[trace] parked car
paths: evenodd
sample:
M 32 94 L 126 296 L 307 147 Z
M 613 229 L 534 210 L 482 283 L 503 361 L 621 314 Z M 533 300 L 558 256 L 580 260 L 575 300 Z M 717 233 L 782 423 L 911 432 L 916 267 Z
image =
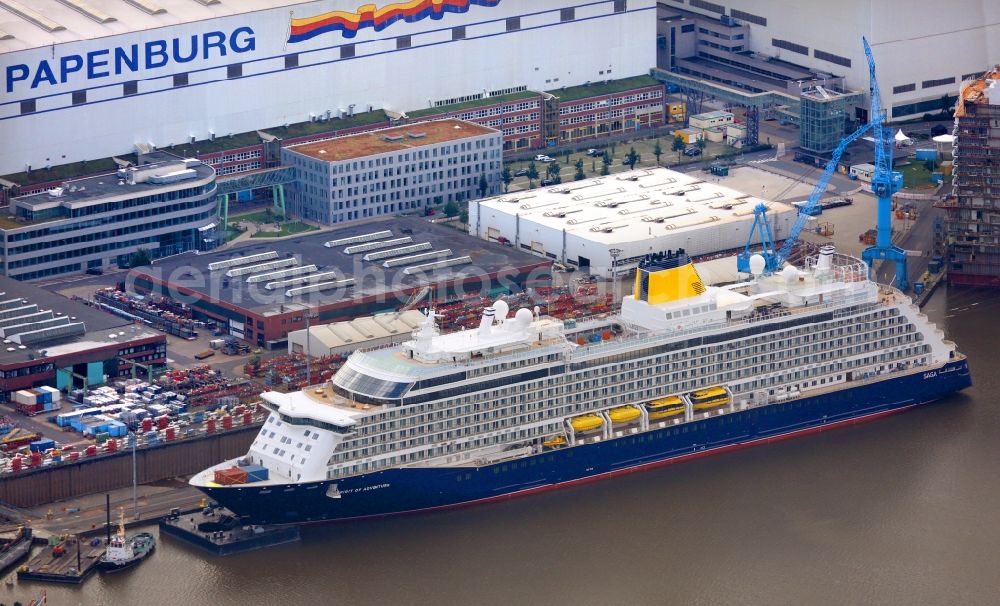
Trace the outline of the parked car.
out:
M 544 179 L 540 181 L 540 185 L 544 187 L 550 186 L 555 184 L 555 181 L 552 179 Z
M 98 276 L 103 275 L 104 271 L 100 268 L 88 268 L 85 273 L 89 275 L 93 275 Z
M 538 162 L 539 162 L 547 163 L 556 161 L 552 158 L 548 156 L 543 154 L 540 154 L 535 156 L 534 160 Z
M 702 155 L 702 150 L 697 147 L 689 147 L 684 150 L 683 153 L 686 156 L 692 157 Z
M 525 176 L 529 173 L 527 168 L 523 168 L 514 172 L 514 176 L 517 177 Z
M 597 157 L 602 156 L 604 152 L 602 150 L 591 148 L 586 151 L 586 155 L 592 157 Z

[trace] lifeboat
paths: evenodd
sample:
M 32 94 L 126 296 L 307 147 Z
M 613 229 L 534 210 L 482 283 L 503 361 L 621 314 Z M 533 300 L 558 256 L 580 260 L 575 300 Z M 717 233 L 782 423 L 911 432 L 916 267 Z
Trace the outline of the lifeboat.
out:
M 603 418 L 595 414 L 587 414 L 575 418 L 571 420 L 571 425 L 574 430 L 578 432 L 584 432 L 593 430 L 601 427 L 604 423 Z
M 564 435 L 560 434 L 552 437 L 543 441 L 543 447 L 550 448 L 556 448 L 564 446 L 568 443 Z
M 672 407 L 660 408 L 655 411 L 650 410 L 649 415 L 650 421 L 663 419 L 682 414 L 685 412 L 685 407 L 682 403 L 681 405 Z
M 623 406 L 612 409 L 608 412 L 608 416 L 613 423 L 618 424 L 628 423 L 637 419 L 641 416 L 640 410 L 634 406 L 628 405 L 630 406 Z
M 650 420 L 658 420 L 684 413 L 685 409 L 685 402 L 681 397 L 673 395 L 657 399 L 644 405 L 648 411 Z
M 716 386 L 693 392 L 689 395 L 695 409 L 701 410 L 729 404 L 731 400 L 729 393 L 726 389 L 720 386 Z

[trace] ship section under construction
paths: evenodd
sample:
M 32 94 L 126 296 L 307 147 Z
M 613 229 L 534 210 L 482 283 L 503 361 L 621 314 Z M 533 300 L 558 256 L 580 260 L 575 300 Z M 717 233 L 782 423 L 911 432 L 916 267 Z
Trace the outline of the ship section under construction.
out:
M 1000 186 L 1000 163 L 996 160 L 1000 152 L 1000 92 L 994 87 L 1000 78 L 1000 65 L 980 77 L 962 84 L 955 111 L 956 127 L 954 182 L 954 194 L 941 205 L 946 213 L 944 236 L 946 240 L 949 282 L 957 284 L 1000 287 Z
M 411 340 L 396 346 L 355 352 L 330 382 L 296 392 L 262 394 L 269 416 L 246 455 L 206 469 L 190 482 L 250 524 L 312 523 L 431 510 L 507 498 L 872 419 L 940 399 L 972 383 L 966 359 L 903 293 L 870 281 L 867 264 L 826 247 L 798 268 L 790 266 L 766 275 L 761 256 L 751 261 L 752 278 L 727 286 L 705 286 L 685 251 L 661 253 L 643 259 L 636 273 L 634 294 L 624 298 L 620 315 L 564 323 L 524 308 L 513 313 L 503 300 L 485 309 L 479 327 L 441 335 L 431 309 Z

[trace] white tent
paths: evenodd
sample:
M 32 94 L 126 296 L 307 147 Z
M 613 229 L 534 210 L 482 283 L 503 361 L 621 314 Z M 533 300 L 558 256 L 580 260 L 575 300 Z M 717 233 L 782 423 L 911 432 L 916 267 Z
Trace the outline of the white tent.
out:
M 912 143 L 911 139 L 903 133 L 900 128 L 895 135 L 894 139 L 897 144 L 908 144 Z
M 944 134 L 933 137 L 933 141 L 939 143 L 954 143 L 955 139 L 955 136 L 950 134 Z

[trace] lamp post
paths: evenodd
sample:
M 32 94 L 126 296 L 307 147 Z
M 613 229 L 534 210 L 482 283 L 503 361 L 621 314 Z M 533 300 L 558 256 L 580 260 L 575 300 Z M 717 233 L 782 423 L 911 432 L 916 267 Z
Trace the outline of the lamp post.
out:
M 305 314 L 306 359 L 306 368 L 307 372 L 306 383 L 306 387 L 311 386 L 311 339 L 310 320 L 314 317 L 318 317 L 318 315 L 314 315 L 311 307 L 307 307 Z
M 133 507 L 133 518 L 137 520 L 138 518 L 137 493 L 137 463 L 136 459 L 137 435 L 135 432 L 131 432 L 130 437 L 131 437 L 132 463 L 133 495 L 132 493 Z
M 612 259 L 611 275 L 613 292 L 617 299 L 618 288 L 617 290 L 616 272 L 617 260 L 622 253 L 622 249 L 616 248 L 610 248 L 608 252 Z

